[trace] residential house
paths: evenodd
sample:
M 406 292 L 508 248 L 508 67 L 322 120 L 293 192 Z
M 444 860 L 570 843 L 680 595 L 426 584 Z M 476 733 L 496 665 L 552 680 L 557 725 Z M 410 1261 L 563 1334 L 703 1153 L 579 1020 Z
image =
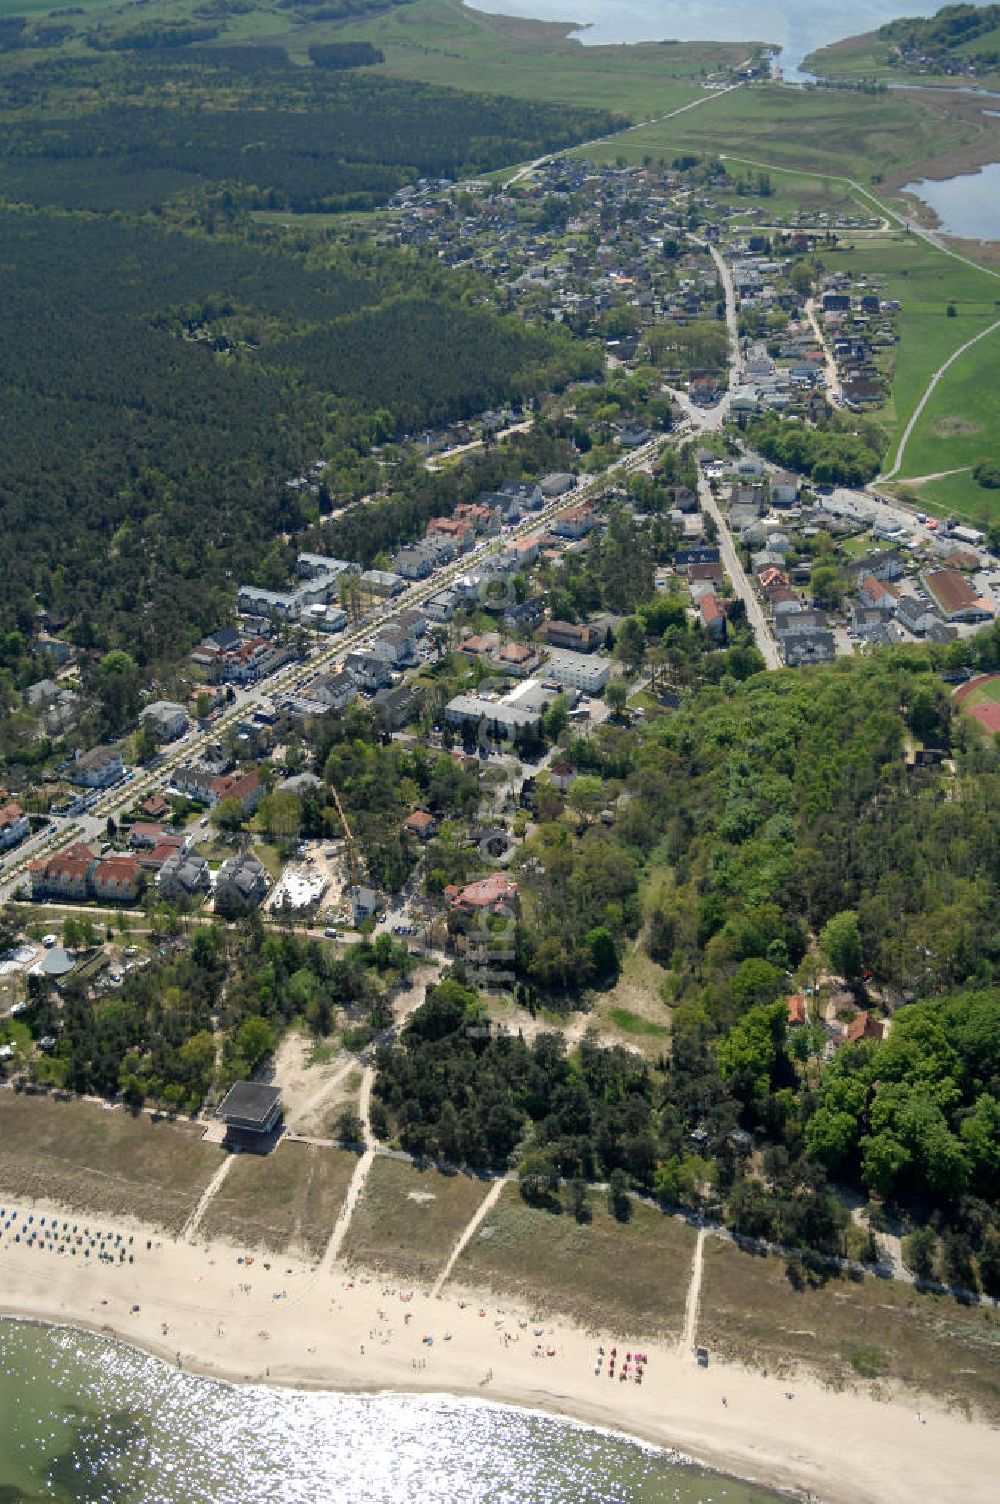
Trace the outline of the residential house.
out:
M 117 749 L 106 746 L 99 746 L 83 754 L 76 759 L 69 774 L 70 781 L 81 786 L 94 789 L 104 789 L 109 788 L 124 776 L 124 767 L 121 755 Z
M 474 917 L 480 914 L 488 914 L 501 917 L 515 917 L 518 911 L 518 884 L 501 873 L 495 873 L 490 876 L 463 886 L 449 885 L 443 890 L 452 910 L 467 917 Z
M 807 1022 L 807 1016 L 804 996 L 800 994 L 789 996 L 787 1001 L 788 1017 L 788 1026 L 804 1026 Z
M 136 856 L 112 855 L 97 862 L 90 876 L 90 887 L 94 897 L 103 902 L 134 902 L 139 896 L 145 884 L 145 872 Z
M 531 647 L 515 642 L 508 642 L 499 647 L 492 657 L 492 662 L 498 670 L 519 678 L 525 678 L 537 668 L 539 661 L 539 656 Z
M 373 692 L 378 689 L 389 686 L 392 681 L 391 668 L 386 660 L 369 649 L 360 648 L 349 652 L 345 659 L 345 670 L 361 688 Z
M 502 520 L 499 510 L 486 505 L 467 503 L 461 503 L 454 509 L 453 520 L 470 524 L 477 536 L 496 536 L 501 532 Z
M 747 537 L 752 529 L 759 526 L 760 508 L 755 502 L 749 504 L 735 504 L 731 505 L 728 516 L 729 526 L 733 532 L 747 538 L 751 543 L 759 540 Z
M 912 596 L 902 596 L 899 601 L 896 616 L 897 622 L 913 635 L 919 637 L 928 636 L 932 625 L 944 626 L 942 620 L 922 601 Z
M 140 718 L 142 725 L 150 731 L 157 741 L 161 743 L 173 741 L 184 733 L 188 725 L 187 713 L 182 705 L 167 701 L 157 701 L 145 707 L 141 713 Z
M 500 640 L 499 633 L 490 633 L 484 634 L 473 634 L 462 640 L 458 652 L 476 662 L 489 656 L 498 648 Z
M 863 606 L 874 607 L 880 607 L 890 611 L 894 611 L 899 601 L 899 594 L 889 585 L 870 576 L 862 580 L 858 588 L 858 594 L 859 600 Z
M 21 807 L 16 802 L 11 802 L 0 808 L 0 852 L 7 851 L 16 846 L 30 834 L 30 824 Z
M 511 547 L 516 558 L 518 570 L 527 568 L 537 560 L 541 544 L 541 535 L 533 534 L 513 540 Z
M 87 899 L 90 895 L 89 879 L 96 862 L 94 854 L 89 847 L 82 843 L 75 843 L 49 858 L 32 861 L 29 866 L 33 898 Z
M 705 563 L 718 563 L 720 559 L 720 552 L 717 546 L 711 545 L 699 545 L 694 547 L 677 551 L 675 555 L 675 567 L 682 572 L 692 564 Z
M 298 698 L 300 703 L 316 707 L 313 713 L 325 714 L 329 710 L 345 710 L 352 700 L 358 698 L 358 687 L 350 674 L 341 671 L 340 674 L 318 674 L 305 686 Z
M 263 788 L 257 775 L 252 771 L 242 775 L 213 775 L 200 768 L 194 766 L 178 769 L 173 775 L 173 782 L 177 789 L 191 799 L 213 809 L 222 799 L 237 799 L 246 815 L 253 813 L 263 795 Z
M 857 1043 L 866 1039 L 881 1041 L 884 1037 L 884 1027 L 882 1022 L 865 1011 L 861 1011 L 848 1023 L 843 1039 L 847 1043 Z
M 248 854 L 241 854 L 228 859 L 223 863 L 218 872 L 215 887 L 215 912 L 226 915 L 240 915 L 258 907 L 266 895 L 269 884 L 266 871 L 260 862 Z
M 305 686 L 301 695 L 301 700 L 315 704 L 321 712 L 344 710 L 357 696 L 357 686 L 354 679 L 350 673 L 343 671 L 332 674 L 320 674 Z
M 571 488 L 574 480 L 569 476 L 570 485 L 557 492 L 546 491 L 545 486 L 555 481 L 562 481 L 568 478 L 560 475 L 559 477 L 547 477 L 543 484 L 510 480 L 502 482 L 499 493 L 529 511 L 535 511 L 542 508 L 547 495 L 562 494 L 562 490 Z
M 348 624 L 348 615 L 345 610 L 325 604 L 314 604 L 306 607 L 302 613 L 301 619 L 304 626 L 312 630 L 332 634 L 342 631 Z
M 777 507 L 794 506 L 798 501 L 800 490 L 800 477 L 789 471 L 778 471 L 771 478 L 771 500 L 773 505 Z
M 164 900 L 171 903 L 181 903 L 195 899 L 209 891 L 211 884 L 208 861 L 196 854 L 177 851 L 166 859 L 160 868 L 156 881 L 157 889 Z
M 880 642 L 883 635 L 883 630 L 893 618 L 895 610 L 880 606 L 874 607 L 852 602 L 851 611 L 851 629 L 860 640 Z
M 588 504 L 582 504 L 566 509 L 557 515 L 550 524 L 550 531 L 557 537 L 571 539 L 581 539 L 593 528 L 597 525 L 597 518 Z
M 714 593 L 709 592 L 702 596 L 700 603 L 700 615 L 702 624 L 712 640 L 718 643 L 724 642 L 726 634 L 726 617 L 723 609 Z
M 155 793 L 144 800 L 139 806 L 139 810 L 148 820 L 160 821 L 166 818 L 171 812 L 170 802 L 161 794 Z
M 429 577 L 437 566 L 438 560 L 433 552 L 419 546 L 404 549 L 397 553 L 392 561 L 395 572 L 407 581 L 421 580 Z
M 901 554 L 891 549 L 873 551 L 858 560 L 849 561 L 842 566 L 844 574 L 856 580 L 860 580 L 870 577 L 880 581 L 893 581 L 902 578 L 906 572 L 906 562 Z
M 451 621 L 456 611 L 462 603 L 462 598 L 458 591 L 453 588 L 446 588 L 426 601 L 425 608 L 427 615 L 431 621 L 440 624 L 446 624 Z
M 406 629 L 416 644 L 426 635 L 428 626 L 428 615 L 424 606 L 407 608 L 396 613 L 394 620 L 398 626 Z
M 400 575 L 377 569 L 369 569 L 360 576 L 360 582 L 363 589 L 373 596 L 381 598 L 394 598 L 403 592 L 406 587 L 406 582 Z
M 29 685 L 25 693 L 25 698 L 28 708 L 35 714 L 41 713 L 57 700 L 62 692 L 62 687 L 55 679 L 46 678 Z
M 416 637 L 397 622 L 393 622 L 380 630 L 378 634 L 371 642 L 369 651 L 375 656 L 381 658 L 393 668 L 398 669 L 413 663 L 416 658 Z
M 360 567 L 356 562 L 305 552 L 299 554 L 296 563 L 297 572 L 300 577 L 307 580 L 331 578 L 338 579 L 343 576 L 360 574 Z
M 387 901 L 378 891 L 364 885 L 355 885 L 347 889 L 345 895 L 351 907 L 352 923 L 355 928 L 366 921 L 375 917 L 387 907 Z
M 698 497 L 695 491 L 683 485 L 676 485 L 667 488 L 667 494 L 672 509 L 686 515 L 696 513 L 699 509 Z
M 835 640 L 824 613 L 814 609 L 802 609 L 796 612 L 783 613 L 775 617 L 775 630 L 779 648 L 787 666 L 794 667 L 812 663 L 831 663 L 835 656 Z
M 264 788 L 255 772 L 251 771 L 246 773 L 218 776 L 211 779 L 210 788 L 212 796 L 211 802 L 213 807 L 223 800 L 236 800 L 240 805 L 244 815 L 249 816 L 255 811 L 264 793 Z
M 382 688 L 374 694 L 372 705 L 377 719 L 385 731 L 391 732 L 399 730 L 418 716 L 423 698 L 419 689 L 411 685 L 403 684 L 396 688 Z
M 248 585 L 240 586 L 237 597 L 237 609 L 245 616 L 284 620 L 297 618 L 308 605 L 325 603 L 328 585 L 323 580 L 310 582 L 294 591 L 274 591 Z
M 475 528 L 471 520 L 458 517 L 437 517 L 431 519 L 427 526 L 428 537 L 441 536 L 449 539 L 459 553 L 469 552 L 475 546 Z
M 574 488 L 577 479 L 570 473 L 556 472 L 543 477 L 539 483 L 538 488 L 543 499 L 554 499 Z
M 74 646 L 46 632 L 39 632 L 32 645 L 32 651 L 37 656 L 49 656 L 57 669 L 64 667 L 70 662 L 75 655 L 77 650 Z
M 534 632 L 539 627 L 544 617 L 544 602 L 542 597 L 535 597 L 527 601 L 508 605 L 504 611 L 503 622 L 508 631 Z
M 414 836 L 421 840 L 427 840 L 437 832 L 438 823 L 434 816 L 423 810 L 414 810 L 403 823 L 402 829 L 405 834 Z
M 151 851 L 165 844 L 181 849 L 187 845 L 187 838 L 182 831 L 170 830 L 159 822 L 135 822 L 129 830 L 128 845 L 133 852 Z
M 554 618 L 545 623 L 539 634 L 544 642 L 551 647 L 570 650 L 575 652 L 588 653 L 595 651 L 604 642 L 604 634 L 592 625 L 571 623 Z

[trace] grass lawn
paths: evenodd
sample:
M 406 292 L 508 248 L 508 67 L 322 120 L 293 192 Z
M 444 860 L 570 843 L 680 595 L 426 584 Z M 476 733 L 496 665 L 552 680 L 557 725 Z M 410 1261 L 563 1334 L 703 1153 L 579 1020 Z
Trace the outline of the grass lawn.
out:
M 718 193 L 720 200 L 735 208 L 737 217 L 752 210 L 760 211 L 756 217 L 765 223 L 793 221 L 797 215 L 825 213 L 833 217 L 841 213 L 866 220 L 877 215 L 874 205 L 842 178 L 832 175 L 816 176 L 791 170 L 783 170 L 770 175 L 771 194 L 766 198 L 748 194 L 742 197 L 733 190 Z M 729 167 L 730 174 L 737 182 L 744 180 L 752 184 L 760 170 L 732 161 Z
M 269 1155 L 243 1154 L 236 1159 L 198 1229 L 200 1236 L 221 1238 L 238 1245 L 318 1257 L 327 1244 L 357 1160 L 354 1154 L 286 1141 Z
M 975 525 L 982 527 L 995 520 L 1000 512 L 1000 492 L 979 486 L 969 469 L 961 473 L 915 487 L 903 481 L 903 489 L 922 509 L 935 516 L 955 515 Z
M 830 267 L 849 269 L 855 278 L 863 276 L 881 283 L 884 298 L 897 298 L 903 305 L 897 324 L 899 335 L 891 406 L 881 416 L 896 439 L 936 369 L 957 348 L 995 319 L 995 302 L 1000 296 L 1000 278 L 974 269 L 901 232 L 848 246 L 829 258 Z M 967 369 L 980 368 L 989 357 L 991 341 L 987 338 L 960 359 L 938 387 L 946 388 L 951 377 Z M 918 474 L 950 468 L 945 462 L 934 463 L 925 471 L 911 469 L 911 450 L 904 457 L 908 473 Z M 949 302 L 955 306 L 955 317 L 946 315 Z M 910 443 L 915 445 L 920 431 L 916 431 Z
M 386 60 L 379 72 L 447 87 L 464 87 L 544 102 L 609 109 L 638 120 L 676 108 L 698 95 L 703 74 L 719 76 L 746 57 L 746 46 L 720 43 L 656 43 L 625 47 L 585 47 L 567 38 L 568 26 L 533 22 L 470 11 L 457 0 L 417 0 L 411 4 L 336 29 L 337 38 L 370 40 L 384 51 Z M 288 48 L 294 57 L 305 56 L 309 44 L 319 39 L 320 27 L 298 26 Z M 322 39 L 332 39 L 327 27 Z
M 1000 459 L 1000 394 L 995 375 L 1000 365 L 1000 333 L 999 329 L 963 355 L 938 383 L 906 448 L 901 476 L 920 476 L 973 465 L 982 458 Z M 982 489 L 983 507 L 1000 504 L 1000 496 Z
M 592 1329 L 599 1319 L 603 1331 L 616 1330 L 623 1339 L 657 1336 L 678 1337 L 681 1330 L 696 1234 L 684 1223 L 645 1206 L 635 1205 L 631 1221 L 623 1225 L 613 1221 L 601 1197 L 592 1196 L 593 1222 L 580 1226 L 569 1213 L 556 1214 L 524 1205 L 516 1185 L 510 1185 L 455 1267 L 453 1282 L 477 1290 L 487 1285 L 499 1294 L 513 1297 L 542 1316 L 560 1312 Z
M 255 840 L 253 845 L 252 854 L 261 862 L 273 882 L 278 878 L 284 864 L 277 847 L 272 844 L 259 840 Z
M 58 1202 L 83 1214 L 135 1217 L 175 1232 L 182 1226 L 219 1163 L 219 1148 L 201 1143 L 201 1127 L 187 1123 L 155 1122 L 146 1114 L 134 1117 L 122 1109 L 107 1110 L 86 1101 L 65 1102 L 4 1092 L 0 1098 L 0 1182 L 5 1192 Z
M 401 1279 L 429 1286 L 439 1274 L 461 1233 L 486 1196 L 489 1183 L 464 1175 L 447 1176 L 436 1171 L 421 1171 L 406 1163 L 381 1157 L 374 1162 L 366 1187 L 355 1211 L 341 1257 L 346 1262 L 386 1271 Z
M 661 1037 L 669 1035 L 670 1031 L 666 1025 L 660 1024 L 634 1013 L 624 1008 L 612 1008 L 608 1014 L 609 1019 L 620 1029 L 625 1033 L 630 1034 L 657 1036 Z
M 621 1042 L 655 1060 L 661 1057 L 667 1049 L 670 1032 L 670 1013 L 663 999 L 663 985 L 668 973 L 649 957 L 641 938 L 633 944 L 624 957 L 620 976 L 615 986 L 607 992 L 597 994 L 594 1001 L 594 1017 L 602 1035 L 621 1034 Z
M 782 1374 L 809 1368 L 836 1389 L 861 1380 L 892 1379 L 960 1406 L 976 1408 L 994 1421 L 1000 1419 L 1000 1312 L 988 1308 L 964 1307 L 949 1297 L 926 1295 L 894 1282 L 867 1278 L 860 1282 L 836 1279 L 819 1289 L 793 1290 L 781 1259 L 756 1257 L 713 1239 L 707 1239 L 698 1341 L 719 1357 Z

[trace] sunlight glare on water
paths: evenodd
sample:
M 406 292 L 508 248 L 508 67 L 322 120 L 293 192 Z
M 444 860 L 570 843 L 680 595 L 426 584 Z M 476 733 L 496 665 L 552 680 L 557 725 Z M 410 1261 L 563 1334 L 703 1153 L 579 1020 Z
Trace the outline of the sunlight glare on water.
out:
M 134 1350 L 91 1334 L 0 1320 L 0 1501 L 10 1504 L 237 1504 L 487 1504 L 721 1504 L 776 1504 L 777 1497 L 619 1437 L 551 1418 L 500 1406 L 437 1395 L 350 1395 L 228 1385 L 180 1372 Z

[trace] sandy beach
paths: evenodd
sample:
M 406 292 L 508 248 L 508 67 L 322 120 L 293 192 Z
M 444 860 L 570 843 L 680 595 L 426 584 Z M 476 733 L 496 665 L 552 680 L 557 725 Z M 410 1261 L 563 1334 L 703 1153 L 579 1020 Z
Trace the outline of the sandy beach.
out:
M 29 1205 L 0 1193 L 0 1205 L 18 1207 L 17 1232 L 32 1215 L 36 1243 L 14 1242 L 15 1228 L 0 1229 L 0 1313 L 74 1325 L 121 1338 L 185 1369 L 228 1381 L 343 1390 L 425 1391 L 468 1395 L 570 1417 L 671 1448 L 747 1479 L 799 1491 L 831 1504 L 901 1504 L 910 1500 L 992 1501 L 1000 1464 L 1000 1433 L 909 1394 L 881 1402 L 857 1392 L 834 1393 L 803 1377 L 781 1380 L 714 1362 L 701 1369 L 692 1355 L 646 1339 L 641 1331 L 583 1331 L 562 1321 L 546 1321 L 494 1296 L 447 1287 L 440 1297 L 335 1263 L 329 1271 L 279 1255 L 252 1253 L 219 1243 L 183 1244 L 125 1219 L 95 1221 L 59 1211 L 81 1237 L 85 1225 L 121 1232 L 127 1260 L 110 1263 L 37 1246 L 41 1216 L 50 1227 L 54 1207 Z M 646 1354 L 642 1385 L 620 1377 L 626 1351 Z M 608 1375 L 611 1347 L 619 1352 L 614 1377 Z

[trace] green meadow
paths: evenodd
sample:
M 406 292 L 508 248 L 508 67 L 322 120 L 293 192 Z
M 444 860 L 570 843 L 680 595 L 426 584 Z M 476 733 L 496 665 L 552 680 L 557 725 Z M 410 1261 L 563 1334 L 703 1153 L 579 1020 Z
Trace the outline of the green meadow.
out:
M 548 102 L 611 109 L 637 121 L 665 113 L 699 96 L 703 77 L 720 77 L 748 56 L 748 47 L 719 43 L 655 43 L 624 47 L 585 47 L 565 35 L 569 27 L 519 21 L 467 10 L 459 0 L 417 0 L 413 3 L 336 29 L 340 39 L 365 38 L 383 50 L 386 60 L 379 71 L 407 79 Z M 305 56 L 308 45 L 317 38 L 310 27 L 297 28 L 289 49 L 293 56 Z
M 680 152 L 738 156 L 767 165 L 851 177 L 863 184 L 881 178 L 907 181 L 921 164 L 948 153 L 971 154 L 992 134 L 989 121 L 978 112 L 953 113 L 935 96 L 912 98 L 897 94 L 866 94 L 850 91 L 794 90 L 776 83 L 741 88 L 691 112 L 631 132 L 626 140 L 606 143 L 601 149 L 604 160 L 639 163 L 646 154 L 675 156 Z

